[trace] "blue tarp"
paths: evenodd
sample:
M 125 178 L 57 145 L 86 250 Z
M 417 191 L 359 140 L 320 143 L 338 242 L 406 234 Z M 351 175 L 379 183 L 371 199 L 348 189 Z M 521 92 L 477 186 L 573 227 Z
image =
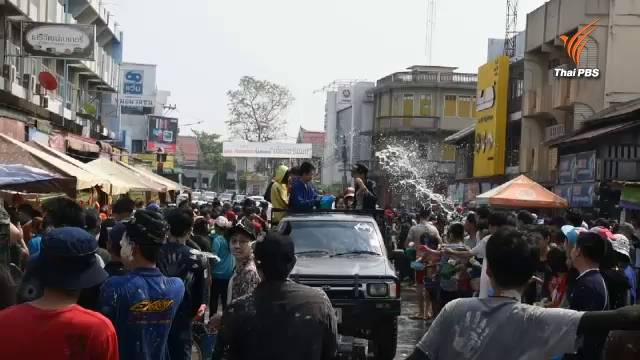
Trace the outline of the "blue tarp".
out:
M 36 168 L 20 164 L 0 164 L 0 186 L 14 185 L 19 184 L 25 184 L 34 182 L 51 180 L 60 178 L 60 177 L 52 173 Z

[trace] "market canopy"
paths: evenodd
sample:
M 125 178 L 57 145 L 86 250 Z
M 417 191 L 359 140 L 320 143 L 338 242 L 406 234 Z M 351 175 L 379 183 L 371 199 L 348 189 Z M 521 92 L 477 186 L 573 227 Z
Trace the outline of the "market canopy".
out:
M 86 164 L 93 172 L 108 179 L 112 184 L 112 195 L 126 193 L 130 191 L 144 191 L 162 193 L 167 191 L 166 186 L 140 176 L 140 174 L 107 159 L 100 158 Z
M 38 141 L 31 141 L 26 143 L 44 152 L 54 156 L 71 164 L 84 170 L 89 173 L 92 171 L 86 166 L 86 164 L 66 154 L 48 146 L 48 145 Z M 92 174 L 92 181 L 97 183 L 103 190 L 103 191 L 108 193 L 111 186 L 111 184 L 108 180 Z
M 92 189 L 95 186 L 100 186 L 102 182 L 100 178 L 93 175 L 87 171 L 38 149 L 21 142 L 0 133 L 0 164 L 21 164 L 41 169 L 59 174 L 63 177 L 72 180 L 70 184 L 72 188 L 60 189 L 56 190 L 75 195 L 76 190 Z
M 189 188 L 181 185 L 173 181 L 162 176 L 156 174 L 144 168 L 136 166 L 132 166 L 124 163 L 120 161 L 117 161 L 118 164 L 127 168 L 153 181 L 161 184 L 167 187 L 167 191 L 180 191 L 189 190 Z
M 522 175 L 514 179 L 495 188 L 477 196 L 475 200 L 477 205 L 489 205 L 501 207 L 538 208 L 565 208 L 569 206 L 566 200 L 545 188 L 539 184 L 525 176 Z

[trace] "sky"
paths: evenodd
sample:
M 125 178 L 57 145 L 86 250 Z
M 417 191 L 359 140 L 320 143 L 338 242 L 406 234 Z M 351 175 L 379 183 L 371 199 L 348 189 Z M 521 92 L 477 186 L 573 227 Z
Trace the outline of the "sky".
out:
M 289 87 L 296 100 L 287 113 L 288 129 L 282 141 L 294 141 L 300 126 L 312 130 L 323 130 L 325 94 L 315 91 L 338 79 L 364 79 L 373 81 L 413 65 L 428 64 L 425 48 L 427 0 L 201 0 L 104 0 L 124 34 L 124 61 L 157 64 L 158 88 L 171 91 L 170 103 L 178 108 L 167 115 L 180 118 L 181 134 L 187 135 L 194 129 L 222 134 L 226 138 L 229 133 L 225 125 L 228 115 L 226 91 L 236 87 L 240 78 L 247 75 Z M 462 72 L 476 72 L 478 67 L 486 62 L 487 38 L 504 38 L 505 26 L 506 0 L 437 0 L 432 65 L 455 66 Z M 524 31 L 527 13 L 543 4 L 545 0 L 520 0 L 518 28 Z

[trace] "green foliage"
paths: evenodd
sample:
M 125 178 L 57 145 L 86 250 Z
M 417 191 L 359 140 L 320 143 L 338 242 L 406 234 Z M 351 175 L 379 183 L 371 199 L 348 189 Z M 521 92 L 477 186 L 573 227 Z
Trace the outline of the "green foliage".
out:
M 225 177 L 227 171 L 234 171 L 234 167 L 233 162 L 229 159 L 225 159 L 222 155 L 223 147 L 220 134 L 210 133 L 203 131 L 192 130 L 198 141 L 200 148 L 200 167 L 204 169 L 221 171 Z

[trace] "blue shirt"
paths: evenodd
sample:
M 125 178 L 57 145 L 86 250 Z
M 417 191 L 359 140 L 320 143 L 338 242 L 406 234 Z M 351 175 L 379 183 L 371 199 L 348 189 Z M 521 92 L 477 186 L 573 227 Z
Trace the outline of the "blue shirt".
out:
M 289 200 L 290 207 L 297 210 L 312 209 L 316 203 L 316 199 L 317 195 L 315 187 L 312 183 L 306 183 L 300 178 L 293 183 L 290 196 L 290 202 Z
M 235 258 L 231 255 L 230 248 L 228 241 L 221 234 L 217 234 L 213 236 L 212 245 L 212 249 L 215 254 L 220 258 L 220 262 L 216 263 L 213 268 L 212 272 L 212 276 L 214 279 L 227 280 L 232 277 L 235 265 Z
M 98 308 L 104 315 L 111 319 L 118 335 L 120 360 L 165 360 L 169 358 L 167 344 L 167 340 L 173 319 L 182 300 L 185 289 L 181 279 L 174 277 L 166 277 L 156 268 L 140 268 L 132 271 L 126 275 L 111 277 L 102 285 Z
M 39 253 L 41 248 L 42 236 L 38 235 L 36 235 L 31 239 L 27 245 L 30 257 L 36 257 Z
M 629 265 L 624 270 L 625 276 L 626 276 L 630 286 L 631 304 L 632 305 L 636 304 L 637 302 L 637 277 L 634 269 Z

